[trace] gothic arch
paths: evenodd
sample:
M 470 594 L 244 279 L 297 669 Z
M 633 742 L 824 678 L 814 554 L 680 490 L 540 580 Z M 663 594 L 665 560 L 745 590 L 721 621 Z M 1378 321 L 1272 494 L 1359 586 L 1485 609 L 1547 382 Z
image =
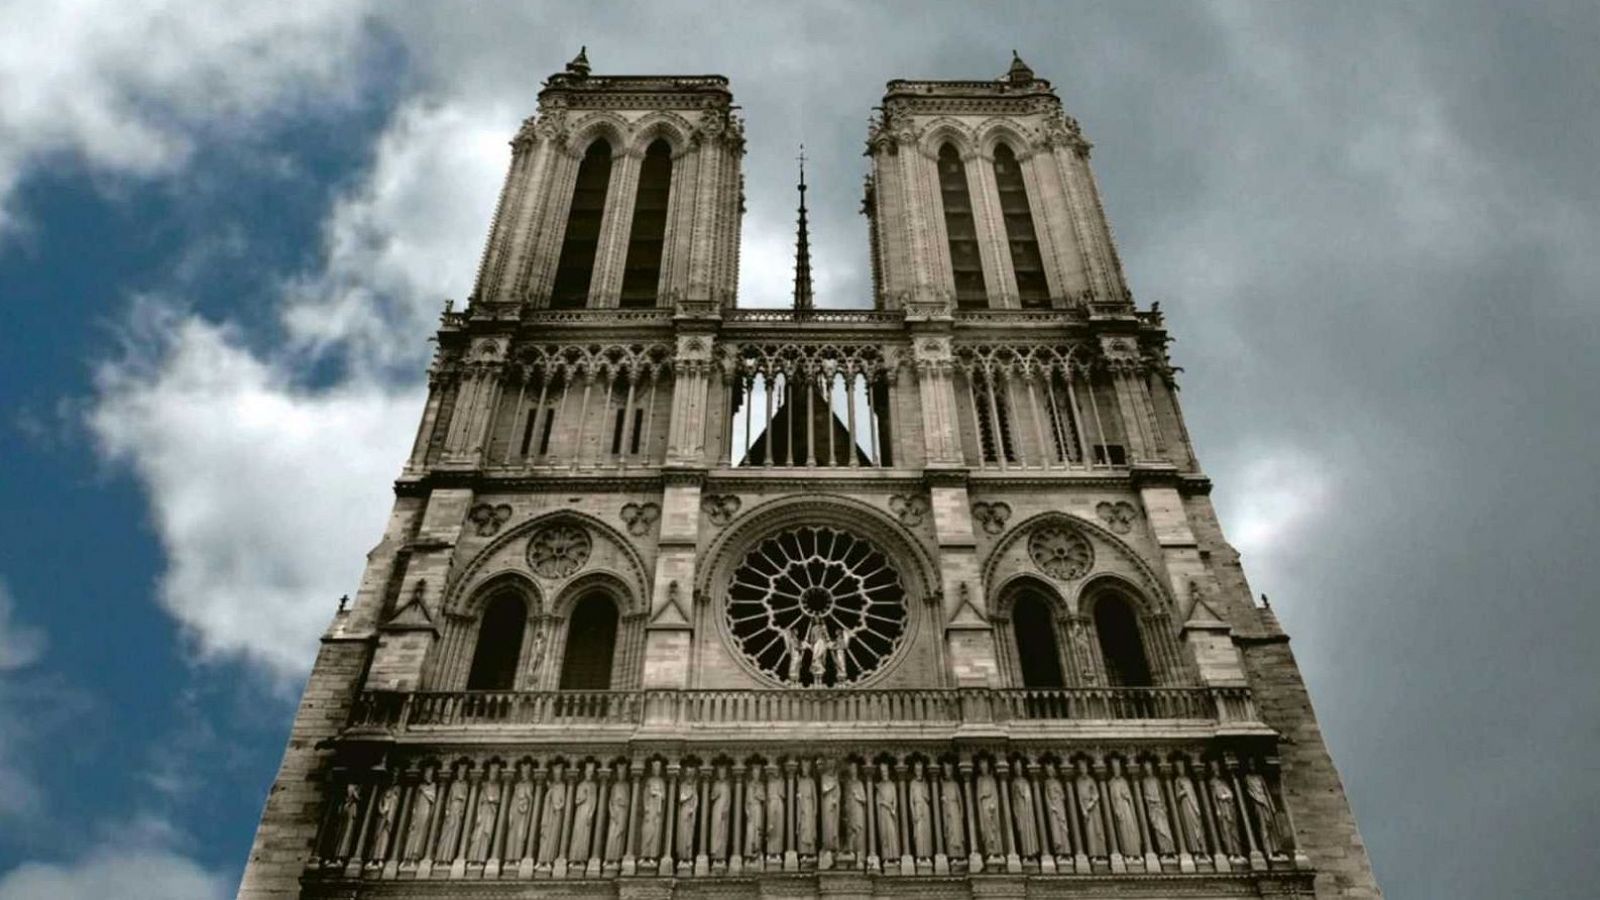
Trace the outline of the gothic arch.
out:
M 990 611 L 990 619 L 997 632 L 995 639 L 999 666 L 1012 685 L 1018 687 L 1063 687 L 1075 683 L 1070 648 L 1072 614 L 1059 589 L 1049 583 L 1046 579 L 1032 573 L 1020 572 L 1008 578 L 995 592 L 995 599 Z M 1026 677 L 1029 667 L 1024 658 L 1026 649 L 1022 645 L 1021 629 L 1028 626 L 1045 629 L 1031 651 L 1052 654 L 1057 685 L 1029 684 Z M 1042 603 L 1048 623 L 1025 623 L 1016 617 L 1018 601 L 1023 598 L 1030 598 Z
M 481 614 L 483 607 L 491 596 L 503 590 L 515 590 L 523 594 L 524 600 L 528 605 L 531 618 L 544 614 L 545 598 L 537 583 L 524 571 L 509 567 L 502 567 L 483 576 L 478 586 L 464 596 L 455 612 L 461 615 L 474 616 Z
M 644 651 L 644 627 L 648 610 L 641 600 L 638 592 L 616 573 L 604 570 L 596 570 L 576 576 L 566 583 L 552 603 L 546 622 L 546 664 L 538 675 L 540 689 L 556 689 L 562 686 L 562 675 L 568 668 L 569 641 L 574 613 L 579 605 L 595 597 L 604 597 L 614 605 L 616 614 L 607 689 L 624 690 L 637 687 L 641 676 Z
M 919 141 L 919 150 L 927 159 L 937 161 L 941 146 L 949 142 L 964 160 L 969 159 L 976 151 L 976 145 L 973 129 L 956 119 L 948 117 L 940 117 L 927 124 Z
M 1054 522 L 1073 528 L 1108 548 L 1115 559 L 1125 564 L 1122 572 L 1107 567 L 1106 553 L 1097 553 L 1093 567 L 1076 583 L 1060 589 L 1071 610 L 1080 615 L 1079 601 L 1088 585 L 1105 576 L 1118 576 L 1130 583 L 1138 594 L 1148 598 L 1153 611 L 1159 610 L 1169 612 L 1176 608 L 1173 598 L 1160 577 L 1139 552 L 1099 523 L 1074 515 L 1058 511 L 1046 511 L 1030 517 L 1009 528 L 989 553 L 982 566 L 982 580 L 986 597 L 995 598 L 997 589 L 1021 574 L 1037 572 L 1031 562 L 1014 572 L 1002 571 L 1008 560 L 1014 561 L 1018 542 L 1025 543 L 1035 527 Z
M 520 553 L 508 558 L 505 552 L 509 546 L 524 542 L 536 531 L 548 525 L 565 521 L 576 523 L 609 542 L 615 549 L 622 567 L 620 571 L 612 570 L 611 574 L 625 585 L 636 602 L 648 608 L 650 582 L 644 562 L 630 539 L 619 530 L 594 516 L 574 510 L 556 510 L 536 516 L 505 530 L 463 567 L 460 575 L 448 589 L 442 606 L 447 612 L 462 614 L 464 601 L 486 581 L 484 570 L 494 563 L 496 576 L 508 569 L 533 582 Z M 574 580 L 596 572 L 603 572 L 607 569 L 591 561 L 569 577 L 553 580 L 540 592 L 559 597 Z
M 693 149 L 689 136 L 694 128 L 678 114 L 665 111 L 653 111 L 632 124 L 631 135 L 624 146 L 631 155 L 642 156 L 657 138 L 666 139 L 675 160 Z
M 454 607 L 446 604 L 439 640 L 434 646 L 424 677 L 425 684 L 435 689 L 452 690 L 465 689 L 469 682 L 469 674 L 478 650 L 483 617 L 489 602 L 508 593 L 516 594 L 523 604 L 525 616 L 521 633 L 515 677 L 509 689 L 529 688 L 525 675 L 535 644 L 534 636 L 540 627 L 544 597 L 536 583 L 523 572 L 507 567 L 501 567 L 484 577 L 469 591 L 463 593 Z
M 1026 164 L 1033 154 L 1032 141 L 1025 129 L 1017 125 L 1013 120 L 1001 118 L 991 118 L 981 123 L 973 129 L 975 149 L 985 161 L 992 164 L 996 145 L 1001 142 L 1008 144 L 1019 163 Z
M 613 160 L 628 152 L 632 127 L 623 117 L 608 111 L 597 111 L 588 114 L 571 124 L 564 150 L 572 159 L 581 159 L 596 138 L 605 138 L 611 146 Z

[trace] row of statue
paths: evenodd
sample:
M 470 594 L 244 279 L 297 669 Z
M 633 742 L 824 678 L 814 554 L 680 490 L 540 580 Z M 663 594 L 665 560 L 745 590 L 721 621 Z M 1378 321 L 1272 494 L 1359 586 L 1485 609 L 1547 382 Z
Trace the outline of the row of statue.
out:
M 669 763 L 659 757 L 635 764 L 550 761 L 427 763 L 392 776 L 380 771 L 341 786 L 322 835 L 321 865 L 346 869 L 489 865 L 497 872 L 521 866 L 529 875 L 714 874 L 777 870 L 850 868 L 899 873 L 1005 871 L 1218 871 L 1290 860 L 1291 832 L 1268 767 L 1260 761 L 1157 759 L 1020 758 L 928 761 L 917 755 L 902 761 L 819 758 Z

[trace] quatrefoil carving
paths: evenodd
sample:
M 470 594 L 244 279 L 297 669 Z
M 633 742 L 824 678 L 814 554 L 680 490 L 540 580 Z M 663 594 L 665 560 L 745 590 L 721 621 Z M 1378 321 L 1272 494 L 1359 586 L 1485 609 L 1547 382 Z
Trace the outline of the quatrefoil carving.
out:
M 729 494 L 723 495 L 706 495 L 702 500 L 701 506 L 711 524 L 719 527 L 726 526 L 737 513 L 742 505 L 739 497 Z
M 506 504 L 491 505 L 486 503 L 481 503 L 472 507 L 468 516 L 469 521 L 473 523 L 477 536 L 491 536 L 497 533 L 505 522 L 509 519 L 512 513 L 512 507 Z
M 1112 531 L 1118 534 L 1127 534 L 1132 530 L 1133 524 L 1138 517 L 1138 512 L 1130 503 L 1123 501 L 1114 502 L 1100 502 L 1096 507 L 1096 512 Z
M 899 518 L 901 522 L 909 527 L 915 527 L 921 524 L 929 511 L 929 504 L 926 498 L 919 495 L 895 495 L 890 498 L 888 504 L 891 511 Z
M 654 503 L 637 504 L 633 503 L 627 503 L 621 508 L 620 517 L 627 527 L 630 534 L 637 536 L 642 536 L 648 533 L 650 526 L 660 517 L 660 507 Z
M 972 515 L 986 533 L 996 535 L 1003 531 L 1011 515 L 1011 508 L 1004 502 L 980 502 L 972 504 Z

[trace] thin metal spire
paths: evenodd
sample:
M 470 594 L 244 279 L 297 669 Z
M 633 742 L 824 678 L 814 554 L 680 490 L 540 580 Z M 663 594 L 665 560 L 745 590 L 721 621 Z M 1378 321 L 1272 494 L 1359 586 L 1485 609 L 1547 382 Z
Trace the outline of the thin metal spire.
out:
M 807 213 L 805 198 L 807 187 L 805 180 L 804 161 L 804 146 L 802 142 L 798 158 L 799 166 L 799 191 L 798 226 L 795 268 L 793 301 L 795 310 L 809 310 L 813 308 L 813 295 Z

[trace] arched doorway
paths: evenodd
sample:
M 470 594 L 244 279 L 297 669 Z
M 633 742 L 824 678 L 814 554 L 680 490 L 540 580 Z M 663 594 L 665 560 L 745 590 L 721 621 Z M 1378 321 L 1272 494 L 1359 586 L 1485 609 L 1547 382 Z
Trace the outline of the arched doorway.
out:
M 618 608 L 609 596 L 599 593 L 592 593 L 580 599 L 574 607 L 569 620 L 559 688 L 563 690 L 607 690 L 612 687 L 613 665 L 618 633 Z
M 1108 685 L 1124 687 L 1147 687 L 1153 684 L 1151 669 L 1145 652 L 1135 607 L 1127 598 L 1116 592 L 1106 592 L 1095 600 L 1093 616 Z
M 520 659 L 527 617 L 526 603 L 520 595 L 507 590 L 492 597 L 486 605 L 480 620 L 477 638 L 467 683 L 467 690 L 510 690 L 514 688 L 517 669 Z

